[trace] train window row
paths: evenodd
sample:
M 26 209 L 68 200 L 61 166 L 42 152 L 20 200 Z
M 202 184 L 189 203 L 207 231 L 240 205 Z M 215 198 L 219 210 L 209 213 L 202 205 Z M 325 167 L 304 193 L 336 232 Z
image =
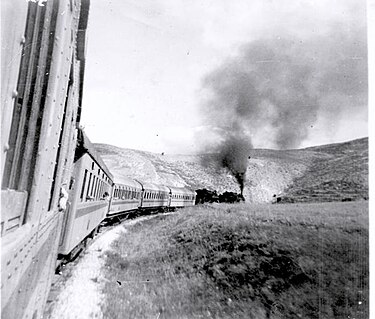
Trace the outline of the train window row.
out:
M 98 172 L 97 176 L 98 174 L 99 178 L 102 172 L 102 179 L 103 181 L 109 183 L 110 185 L 110 180 L 106 174 L 105 176 L 105 173 L 101 170 L 99 166 L 98 167 Z M 94 161 L 93 160 L 91 168 L 93 172 L 95 170 L 96 166 Z
M 157 193 L 149 192 L 145 192 L 144 197 L 144 199 L 161 199 L 163 200 L 167 198 L 167 194 L 163 193 Z
M 140 193 L 136 191 L 127 189 L 116 188 L 114 191 L 114 198 L 121 199 L 138 199 Z
M 192 195 L 179 195 L 175 194 L 171 196 L 173 197 L 171 198 L 177 199 L 192 200 L 194 199 L 194 196 Z
M 99 177 L 90 172 L 90 174 L 86 168 L 85 171 L 80 196 L 81 201 L 98 200 L 104 198 L 104 194 L 107 193 L 108 195 L 109 186 L 107 182 L 108 179 L 106 175 L 106 180 L 102 180 L 99 174 Z

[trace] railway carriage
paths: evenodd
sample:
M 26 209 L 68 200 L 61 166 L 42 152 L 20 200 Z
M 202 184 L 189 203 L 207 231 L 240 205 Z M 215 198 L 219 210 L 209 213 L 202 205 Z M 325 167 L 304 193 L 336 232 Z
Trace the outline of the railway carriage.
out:
M 170 201 L 169 206 L 178 208 L 192 206 L 195 204 L 195 192 L 192 191 L 186 188 L 168 187 L 170 190 Z
M 142 194 L 141 198 L 140 209 L 148 209 L 157 208 L 168 207 L 170 202 L 170 191 L 168 187 L 154 184 L 150 183 L 146 183 L 140 182 L 142 186 Z
M 109 213 L 108 211 L 107 217 L 110 218 L 122 213 L 137 210 L 140 206 L 142 191 L 142 185 L 137 181 L 130 179 L 126 179 L 122 178 L 120 183 L 115 183 L 113 187 Z
M 1 318 L 41 318 L 54 272 L 63 213 L 60 203 L 60 194 L 65 191 L 63 185 L 69 181 L 72 169 L 76 135 L 76 128 L 80 115 L 85 57 L 85 47 L 89 0 L 49 0 L 40 5 L 36 2 L 28 2 L 24 0 L 2 0 L 1 5 L 2 16 L 1 23 L 1 114 L 1 150 L 1 235 L 2 239 L 1 260 Z
M 78 130 L 77 146 L 75 153 L 73 174 L 69 186 L 69 204 L 65 214 L 63 226 L 63 230 L 60 242 L 59 251 L 59 255 L 74 255 L 76 249 L 80 249 L 80 245 L 88 236 L 92 236 L 95 232 L 99 224 L 103 221 L 107 214 L 109 209 L 109 195 L 112 191 L 113 177 L 99 155 L 95 151 L 94 147 L 82 130 Z

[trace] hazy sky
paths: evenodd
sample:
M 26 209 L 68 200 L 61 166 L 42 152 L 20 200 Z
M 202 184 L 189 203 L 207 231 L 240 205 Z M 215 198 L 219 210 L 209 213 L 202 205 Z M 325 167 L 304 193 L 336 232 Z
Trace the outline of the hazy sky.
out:
M 354 61 L 348 70 L 355 73 L 342 87 L 319 91 L 320 106 L 306 124 L 309 128 L 299 147 L 342 141 L 367 136 L 367 84 L 362 61 L 368 59 L 363 53 L 364 43 L 354 39 L 366 39 L 366 2 L 362 0 L 238 0 L 234 1 L 222 0 L 201 1 L 197 0 L 129 0 L 91 0 L 82 118 L 82 123 L 91 140 L 123 147 L 157 152 L 178 153 L 195 153 L 205 143 L 217 140 L 215 123 L 208 121 L 205 107 L 209 93 L 204 84 L 211 75 L 229 64 L 241 65 L 255 42 L 267 39 L 268 44 L 283 38 L 286 42 L 302 43 L 308 52 L 302 62 L 314 60 L 313 67 L 327 69 L 327 63 L 336 61 L 333 53 L 339 52 L 343 61 Z M 257 148 L 277 148 L 277 143 L 269 138 L 270 127 L 262 114 L 265 125 L 251 126 L 256 119 L 252 118 L 249 130 L 253 146 Z M 331 71 L 336 74 L 335 81 L 341 74 L 340 62 Z M 324 82 L 331 77 L 324 75 Z M 302 51 L 299 47 L 294 54 Z

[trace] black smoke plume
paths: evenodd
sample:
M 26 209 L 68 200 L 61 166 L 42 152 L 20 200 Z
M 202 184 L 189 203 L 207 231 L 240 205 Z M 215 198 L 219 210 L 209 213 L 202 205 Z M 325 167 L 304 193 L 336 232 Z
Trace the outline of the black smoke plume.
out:
M 367 105 L 367 53 L 366 30 L 362 28 L 347 30 L 336 25 L 335 29 L 327 34 L 307 38 L 287 37 L 276 37 L 254 41 L 244 46 L 239 55 L 228 61 L 205 77 L 203 84 L 207 99 L 203 106 L 206 122 L 213 130 L 217 139 L 214 150 L 220 154 L 218 161 L 223 167 L 227 167 L 237 179 L 242 191 L 249 153 L 254 138 L 267 140 L 275 148 L 282 149 L 297 148 L 308 136 L 310 128 L 323 113 L 331 121 L 343 114 L 347 115 Z
M 246 137 L 237 135 L 237 131 L 228 136 L 225 141 L 220 147 L 218 160 L 220 165 L 229 169 L 230 171 L 236 179 L 240 187 L 241 195 L 243 195 L 243 191 L 247 167 L 249 154 L 251 147 L 251 145 L 249 141 Z

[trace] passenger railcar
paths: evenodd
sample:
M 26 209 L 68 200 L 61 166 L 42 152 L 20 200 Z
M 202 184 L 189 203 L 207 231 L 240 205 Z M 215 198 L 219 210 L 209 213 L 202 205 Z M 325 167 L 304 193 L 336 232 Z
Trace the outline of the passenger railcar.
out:
M 140 182 L 142 186 L 142 193 L 141 200 L 139 208 L 142 209 L 148 209 L 157 208 L 168 207 L 170 202 L 170 190 L 168 187 L 154 184 L 150 183 L 146 183 Z
M 40 318 L 49 290 L 55 266 L 63 213 L 60 197 L 69 181 L 72 168 L 75 144 L 77 122 L 79 122 L 85 60 L 85 43 L 89 4 L 89 0 L 48 0 L 41 5 L 23 0 L 3 0 L 1 4 L 2 17 L 1 22 L 1 145 L 2 149 L 1 158 L 1 235 L 2 239 L 1 260 L 1 318 Z
M 178 208 L 191 206 L 195 205 L 195 201 L 196 193 L 186 188 L 180 188 L 167 186 L 170 190 L 170 201 L 169 206 L 172 207 Z
M 99 155 L 97 155 L 93 146 L 85 134 L 82 130 L 78 130 L 78 134 L 77 145 L 75 153 L 73 174 L 70 182 L 69 193 L 69 204 L 65 213 L 63 226 L 63 230 L 58 251 L 60 255 L 75 255 L 75 249 L 80 249 L 80 243 L 84 241 L 88 236 L 92 236 L 96 231 L 98 226 L 107 215 L 109 208 L 109 195 L 112 191 L 113 177 Z
M 110 204 L 110 209 L 106 217 L 113 217 L 123 212 L 127 212 L 132 211 L 139 209 L 141 200 L 142 190 L 142 184 L 135 180 L 122 178 L 120 183 L 115 183 L 113 187 Z

